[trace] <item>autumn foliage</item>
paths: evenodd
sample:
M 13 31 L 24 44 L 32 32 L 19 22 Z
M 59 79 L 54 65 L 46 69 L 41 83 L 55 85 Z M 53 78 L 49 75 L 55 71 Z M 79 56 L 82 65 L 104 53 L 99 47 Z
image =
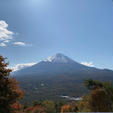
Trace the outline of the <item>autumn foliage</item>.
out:
M 103 89 L 95 89 L 95 90 L 91 92 L 90 96 L 88 98 L 89 108 L 92 110 L 90 111 L 97 112 L 99 111 L 100 112 L 106 112 L 110 111 L 109 101 L 107 97 L 109 96 L 105 90 Z
M 22 113 L 46 113 L 44 110 L 43 106 L 39 105 L 35 106 L 32 106 L 25 109 Z
M 78 110 L 77 104 L 73 103 L 70 104 L 64 105 L 63 105 L 61 109 L 61 113 L 73 112 L 77 112 Z
M 19 87 L 18 82 L 14 79 L 9 77 L 9 75 L 12 70 L 7 68 L 8 64 L 8 63 L 5 62 L 5 57 L 4 59 L 1 55 L 0 58 L 0 113 L 12 113 L 16 112 L 16 110 L 15 106 L 23 96 L 23 92 Z
M 90 79 L 86 81 L 85 82 L 86 87 L 90 90 L 90 92 L 89 96 L 85 97 L 87 98 L 82 98 L 81 102 L 80 100 L 79 103 L 79 111 L 85 112 L 89 111 L 90 112 L 113 112 L 113 87 L 112 83 L 108 82 L 102 82 L 95 80 Z

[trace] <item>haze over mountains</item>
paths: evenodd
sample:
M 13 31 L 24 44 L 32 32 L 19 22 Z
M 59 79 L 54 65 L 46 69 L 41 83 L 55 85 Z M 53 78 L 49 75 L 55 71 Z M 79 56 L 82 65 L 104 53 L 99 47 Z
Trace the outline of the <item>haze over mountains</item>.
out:
M 19 82 L 20 80 L 21 87 L 27 91 L 25 99 L 30 100 L 31 97 L 33 99 L 31 100 L 40 99 L 59 99 L 61 95 L 75 96 L 76 97 L 83 95 L 83 93 L 87 93 L 88 92 L 84 86 L 83 84 L 84 80 L 86 80 L 90 78 L 105 81 L 112 81 L 113 79 L 113 72 L 112 70 L 104 69 L 98 69 L 94 67 L 89 67 L 81 64 L 64 55 L 60 53 L 57 54 L 52 56 L 32 66 L 22 69 L 18 71 L 14 72 L 14 76 Z

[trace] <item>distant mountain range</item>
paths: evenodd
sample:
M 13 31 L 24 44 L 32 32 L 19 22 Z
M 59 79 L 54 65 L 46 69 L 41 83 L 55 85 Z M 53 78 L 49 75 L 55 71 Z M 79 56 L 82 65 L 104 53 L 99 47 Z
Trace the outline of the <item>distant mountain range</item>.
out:
M 54 55 L 53 56 L 46 59 L 34 65 L 17 71 L 13 73 L 14 77 L 19 81 L 20 81 L 20 84 L 23 89 L 26 90 L 26 95 L 25 100 L 32 101 L 32 100 L 55 99 L 61 99 L 61 95 L 67 96 L 71 96 L 78 97 L 82 95 L 84 94 L 82 93 L 88 93 L 88 92 L 84 86 L 83 81 L 90 78 L 99 80 L 104 81 L 112 81 L 113 79 L 113 71 L 108 69 L 98 69 L 94 67 L 89 67 L 81 64 L 64 55 L 60 53 Z

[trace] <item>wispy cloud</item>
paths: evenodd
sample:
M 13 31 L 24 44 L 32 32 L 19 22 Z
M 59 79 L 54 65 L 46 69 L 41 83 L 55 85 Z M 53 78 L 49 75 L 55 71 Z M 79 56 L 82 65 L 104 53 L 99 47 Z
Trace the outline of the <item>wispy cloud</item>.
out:
M 7 46 L 6 43 L 7 43 L 11 40 L 13 39 L 13 33 L 14 35 L 13 31 L 8 30 L 8 25 L 4 20 L 0 20 L 0 46 L 3 47 Z
M 93 62 L 81 62 L 81 64 L 82 64 L 89 67 L 94 67 L 94 66 Z
M 9 40 L 6 40 L 2 42 L 6 43 L 9 43 L 11 41 Z
M 7 45 L 4 43 L 0 43 L 1 48 L 2 47 L 5 47 Z
M 33 46 L 30 44 L 28 44 L 24 42 L 13 42 L 14 45 L 19 46 Z
M 32 66 L 36 64 L 37 63 L 27 63 L 23 64 L 18 64 L 13 67 L 9 67 L 14 71 L 17 71 L 21 69 L 25 69 L 24 68 Z
M 4 20 L 0 20 L 0 46 L 3 47 L 7 46 L 8 44 L 8 43 L 19 46 L 31 46 L 31 44 L 27 44 L 24 42 L 19 41 L 17 42 L 18 41 L 13 42 L 12 39 L 16 38 L 13 36 L 19 33 L 15 33 L 12 31 L 8 30 L 8 25 Z
M 25 46 L 27 45 L 23 42 L 15 42 L 12 44 L 16 45 L 21 46 Z
M 8 30 L 7 27 L 8 29 L 8 25 L 4 20 L 0 20 L 0 40 L 2 41 L 9 40 L 10 40 L 14 37 L 11 35 L 15 34 L 13 32 Z

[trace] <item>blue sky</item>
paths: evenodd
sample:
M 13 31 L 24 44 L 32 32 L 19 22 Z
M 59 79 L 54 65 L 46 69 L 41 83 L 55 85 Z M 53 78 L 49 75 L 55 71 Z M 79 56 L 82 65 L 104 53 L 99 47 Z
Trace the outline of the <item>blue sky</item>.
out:
M 62 53 L 70 57 L 76 61 L 80 62 L 93 63 L 94 66 L 100 68 L 108 68 L 113 70 L 113 5 L 112 0 L 17 0 L 0 0 L 0 54 L 7 58 L 10 62 L 10 66 L 13 66 L 17 64 L 23 64 L 27 63 L 38 62 L 56 53 Z

